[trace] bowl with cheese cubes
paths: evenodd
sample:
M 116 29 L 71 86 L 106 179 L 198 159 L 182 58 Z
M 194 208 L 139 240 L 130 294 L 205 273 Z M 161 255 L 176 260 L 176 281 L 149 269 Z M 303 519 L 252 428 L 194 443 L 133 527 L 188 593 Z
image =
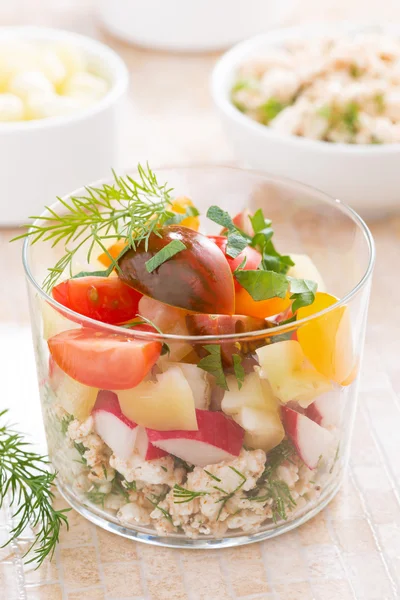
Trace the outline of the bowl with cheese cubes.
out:
M 13 225 L 21 223 L 27 212 L 35 215 L 44 204 L 51 204 L 56 196 L 87 181 L 103 177 L 116 162 L 119 108 L 128 87 L 128 72 L 123 62 L 115 52 L 103 44 L 76 33 L 39 27 L 0 27 L 0 160 L 2 164 L 2 196 L 0 202 L 0 225 Z

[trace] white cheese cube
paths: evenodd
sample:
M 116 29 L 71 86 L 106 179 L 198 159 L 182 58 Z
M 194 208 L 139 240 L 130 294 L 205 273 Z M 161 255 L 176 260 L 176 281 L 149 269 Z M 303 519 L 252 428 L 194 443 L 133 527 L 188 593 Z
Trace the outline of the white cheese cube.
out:
M 0 121 L 4 122 L 7 121 L 19 121 L 24 119 L 25 110 L 24 109 L 24 105 L 21 99 L 17 96 L 13 94 L 9 93 L 2 93 L 0 96 Z
M 16 95 L 25 100 L 32 94 L 44 94 L 48 95 L 54 93 L 54 87 L 50 81 L 45 76 L 41 71 L 24 71 L 14 75 L 11 79 L 8 86 L 8 91 Z

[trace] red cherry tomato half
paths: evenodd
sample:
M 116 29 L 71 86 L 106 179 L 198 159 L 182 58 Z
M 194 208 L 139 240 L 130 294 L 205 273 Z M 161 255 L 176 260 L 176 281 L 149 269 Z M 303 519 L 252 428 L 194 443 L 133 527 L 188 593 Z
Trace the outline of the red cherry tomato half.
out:
M 53 298 L 62 305 L 80 314 L 105 323 L 114 324 L 121 323 L 133 319 L 137 313 L 139 300 L 143 297 L 140 293 L 126 285 L 117 277 L 104 278 L 106 277 L 87 276 L 82 278 L 70 279 L 55 286 L 52 291 Z
M 246 257 L 246 263 L 243 269 L 246 270 L 256 270 L 261 262 L 261 254 L 255 249 L 249 246 L 248 246 L 235 258 L 230 257 L 226 253 L 227 237 L 223 236 L 208 236 L 223 252 L 230 266 L 232 273 L 238 268 Z M 239 290 L 241 287 L 239 283 L 234 278 L 235 290 Z
M 85 385 L 97 388 L 115 390 L 129 389 L 139 384 L 147 374 L 160 356 L 162 343 L 140 339 L 135 339 L 126 335 L 104 332 L 89 328 L 81 328 L 63 332 L 54 336 L 48 340 L 48 346 L 52 357 L 57 365 L 68 375 L 77 381 Z

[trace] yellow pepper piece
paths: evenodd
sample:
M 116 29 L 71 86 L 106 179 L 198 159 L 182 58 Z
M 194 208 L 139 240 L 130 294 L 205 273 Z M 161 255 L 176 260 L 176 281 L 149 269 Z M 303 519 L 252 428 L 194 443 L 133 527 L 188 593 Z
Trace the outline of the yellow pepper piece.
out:
M 121 239 L 113 244 L 108 248 L 108 252 L 114 259 L 117 258 L 122 251 L 127 245 L 126 240 Z M 111 261 L 108 255 L 105 252 L 98 256 L 98 260 L 107 268 L 111 265 Z
M 318 371 L 330 379 L 342 385 L 348 385 L 355 379 L 357 368 L 353 347 L 349 309 L 345 306 L 340 306 L 327 314 L 317 318 L 299 327 L 297 334 L 298 340 L 306 356 Z M 336 298 L 326 293 L 317 292 L 313 304 L 299 309 L 297 313 L 298 320 L 311 316 L 331 306 L 337 302 Z
M 187 207 L 193 207 L 194 205 L 192 201 L 188 198 L 184 196 L 176 198 L 171 205 L 171 210 L 176 213 L 181 214 L 185 214 Z M 190 216 L 183 219 L 180 225 L 191 229 L 197 231 L 199 230 L 200 222 L 199 217 Z

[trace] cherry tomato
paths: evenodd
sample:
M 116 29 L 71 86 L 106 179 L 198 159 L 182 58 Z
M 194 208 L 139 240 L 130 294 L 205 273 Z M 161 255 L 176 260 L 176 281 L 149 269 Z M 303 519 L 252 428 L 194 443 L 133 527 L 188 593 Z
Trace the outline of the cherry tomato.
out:
M 133 388 L 141 382 L 159 358 L 161 350 L 161 343 L 139 339 L 135 339 L 126 335 L 99 331 L 89 328 L 82 328 L 61 332 L 48 340 L 48 346 L 52 357 L 57 365 L 68 375 L 82 384 L 100 389 L 119 390 Z
M 230 266 L 232 273 L 238 268 L 246 257 L 246 263 L 244 267 L 241 267 L 245 270 L 256 270 L 261 262 L 261 254 L 255 249 L 249 246 L 248 246 L 235 258 L 230 257 L 226 253 L 227 237 L 223 236 L 208 236 L 223 252 Z M 234 277 L 235 291 L 239 290 L 241 287 Z
M 103 278 L 105 277 L 88 276 L 64 281 L 53 288 L 52 293 L 55 300 L 64 306 L 80 314 L 102 322 L 113 324 L 122 323 L 132 319 L 136 316 L 138 309 L 138 304 L 142 294 L 126 285 L 117 277 Z

